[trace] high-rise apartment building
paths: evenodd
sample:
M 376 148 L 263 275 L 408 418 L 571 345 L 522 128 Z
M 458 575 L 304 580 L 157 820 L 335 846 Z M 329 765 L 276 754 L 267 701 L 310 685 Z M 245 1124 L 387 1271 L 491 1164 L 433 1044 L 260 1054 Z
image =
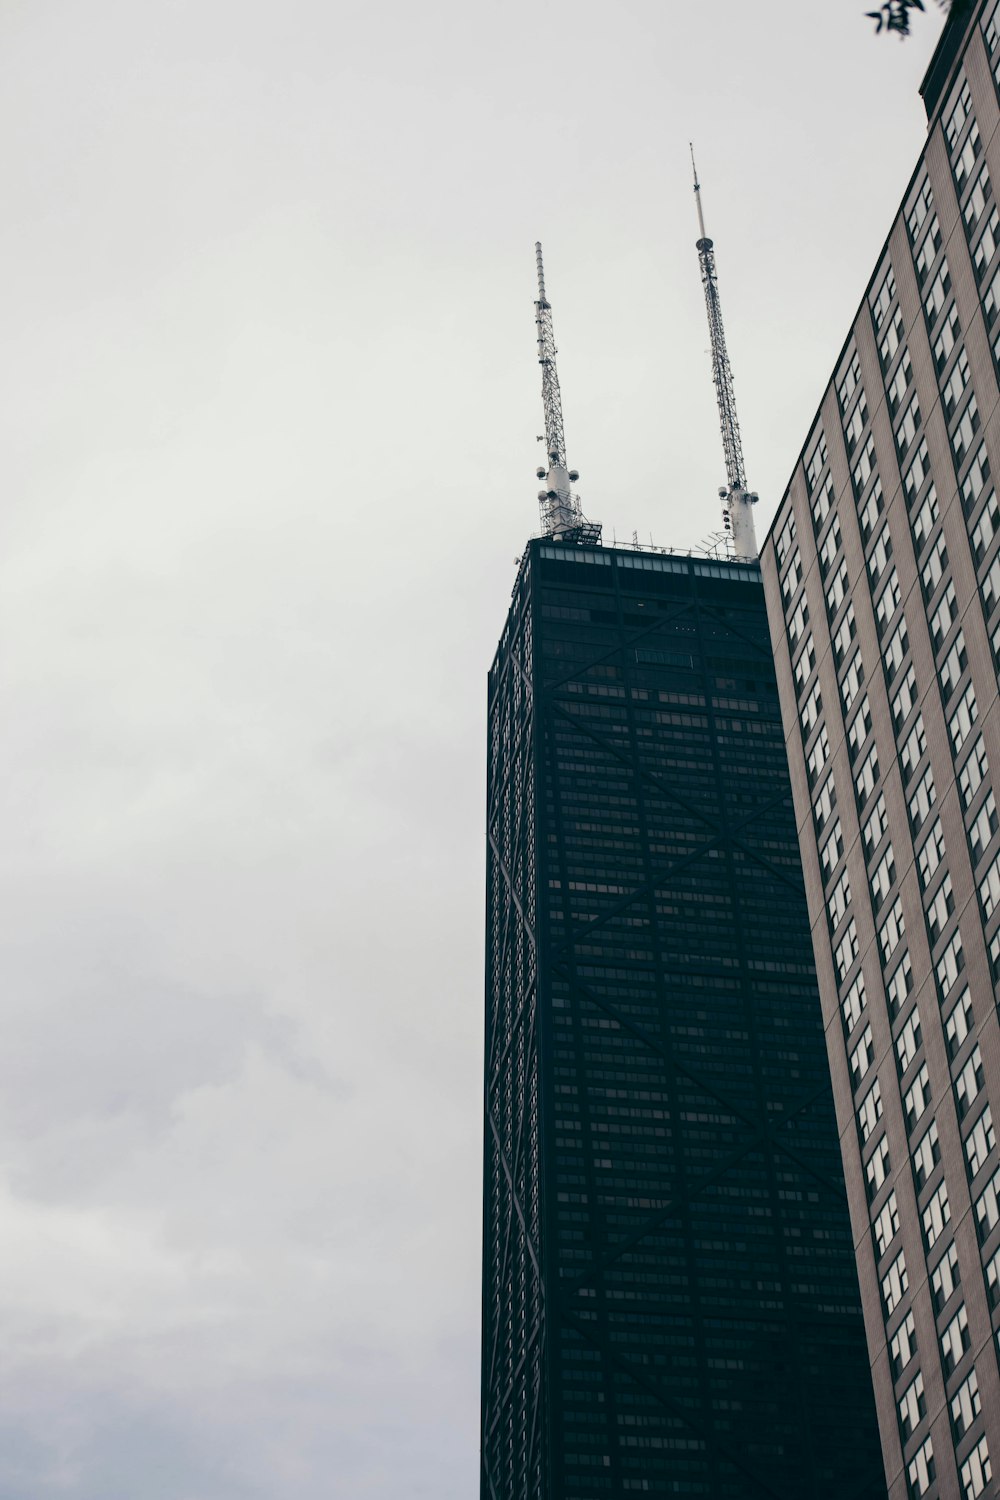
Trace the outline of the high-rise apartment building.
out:
M 993 0 L 951 17 L 923 85 L 929 136 L 761 554 L 890 1496 L 972 1500 L 996 1493 L 1000 1472 L 1000 1156 L 992 1107 L 1000 1108 L 1000 819 L 997 805 L 1000 771 L 1000 508 L 993 480 L 1000 464 L 1000 129 L 1000 16 Z
M 636 1495 L 736 1500 L 875 1500 L 885 1488 L 762 584 L 757 562 L 715 561 L 605 546 L 572 508 L 564 454 L 555 442 L 546 492 L 559 531 L 529 543 L 489 681 L 487 968 L 482 1500 L 589 1500 Z

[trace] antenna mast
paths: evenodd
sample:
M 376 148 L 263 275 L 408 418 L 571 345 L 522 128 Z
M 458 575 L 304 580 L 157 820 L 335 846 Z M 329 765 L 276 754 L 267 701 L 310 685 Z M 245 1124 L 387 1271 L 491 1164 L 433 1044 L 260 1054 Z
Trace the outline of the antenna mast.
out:
M 727 351 L 717 280 L 713 241 L 706 236 L 700 192 L 692 145 L 691 154 L 700 236 L 696 244 L 705 296 L 711 342 L 712 376 L 716 391 L 728 483 L 728 488 L 720 488 L 719 495 L 723 502 L 723 521 L 732 536 L 736 557 L 750 559 L 758 557 L 751 506 L 758 500 L 757 494 L 747 490 L 741 438 L 736 408 L 732 374 Z
M 566 536 L 572 533 L 574 540 L 600 542 L 601 527 L 586 521 L 583 516 L 579 496 L 573 493 L 571 487 L 579 478 L 577 471 L 568 469 L 560 390 L 556 365 L 556 353 L 551 306 L 546 297 L 541 243 L 535 243 L 538 288 L 538 299 L 535 304 L 539 363 L 542 368 L 542 392 L 545 432 L 539 441 L 545 441 L 548 467 L 536 470 L 538 479 L 545 481 L 545 488 L 539 491 L 542 531 L 545 535 Z

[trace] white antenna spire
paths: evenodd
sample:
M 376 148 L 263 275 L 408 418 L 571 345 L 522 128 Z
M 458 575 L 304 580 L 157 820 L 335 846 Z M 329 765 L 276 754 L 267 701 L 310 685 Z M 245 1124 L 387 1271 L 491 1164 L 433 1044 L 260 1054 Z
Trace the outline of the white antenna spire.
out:
M 556 355 L 551 306 L 546 297 L 541 243 L 535 244 L 539 299 L 535 303 L 538 334 L 538 357 L 542 370 L 542 392 L 545 432 L 545 441 L 548 467 L 537 469 L 537 477 L 545 482 L 545 488 L 539 492 L 542 530 L 545 535 L 561 535 L 585 525 L 578 496 L 572 493 L 571 486 L 579 477 L 575 470 L 568 470 L 560 391 L 556 366 Z
M 732 375 L 726 345 L 717 280 L 713 241 L 706 236 L 701 197 L 692 144 L 691 155 L 700 235 L 697 245 L 710 331 L 713 379 L 716 391 L 728 483 L 728 488 L 720 489 L 719 494 L 724 503 L 723 521 L 732 536 L 736 557 L 757 558 L 758 552 L 755 537 L 752 508 L 758 497 L 747 489 L 741 438 L 736 409 Z

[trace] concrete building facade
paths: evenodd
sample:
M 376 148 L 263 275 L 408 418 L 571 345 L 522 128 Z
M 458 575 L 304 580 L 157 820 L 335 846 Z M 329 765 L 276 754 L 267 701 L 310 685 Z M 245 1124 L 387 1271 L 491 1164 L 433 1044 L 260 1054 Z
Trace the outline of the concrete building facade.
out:
M 926 143 L 825 394 L 761 557 L 890 1499 L 994 1495 L 1000 1463 L 1000 1156 L 992 1107 L 1000 1108 L 1000 816 L 1000 702 L 1000 509 L 994 479 L 1000 466 L 1000 11 L 990 0 L 949 21 L 922 88 L 930 122 Z

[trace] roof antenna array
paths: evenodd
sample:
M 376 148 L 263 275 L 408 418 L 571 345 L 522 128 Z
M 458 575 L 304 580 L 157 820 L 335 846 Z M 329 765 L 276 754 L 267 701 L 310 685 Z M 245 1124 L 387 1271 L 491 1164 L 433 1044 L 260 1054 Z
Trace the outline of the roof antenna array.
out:
M 535 304 L 538 335 L 538 357 L 542 370 L 542 393 L 545 433 L 538 439 L 545 442 L 548 467 L 539 467 L 536 472 L 538 479 L 544 481 L 546 487 L 538 492 L 543 535 L 599 544 L 601 536 L 600 524 L 587 522 L 582 513 L 580 498 L 571 489 L 579 477 L 578 471 L 567 468 L 566 448 L 551 307 L 546 295 L 541 243 L 535 242 L 538 288 L 538 299 Z
M 727 352 L 717 280 L 713 241 L 706 236 L 698 178 L 692 144 L 691 154 L 700 236 L 696 244 L 705 296 L 711 342 L 712 376 L 716 391 L 728 484 L 718 490 L 723 506 L 723 526 L 732 539 L 734 553 L 737 558 L 754 559 L 758 556 L 752 509 L 759 497 L 747 489 L 741 438 L 736 409 L 732 373 Z

